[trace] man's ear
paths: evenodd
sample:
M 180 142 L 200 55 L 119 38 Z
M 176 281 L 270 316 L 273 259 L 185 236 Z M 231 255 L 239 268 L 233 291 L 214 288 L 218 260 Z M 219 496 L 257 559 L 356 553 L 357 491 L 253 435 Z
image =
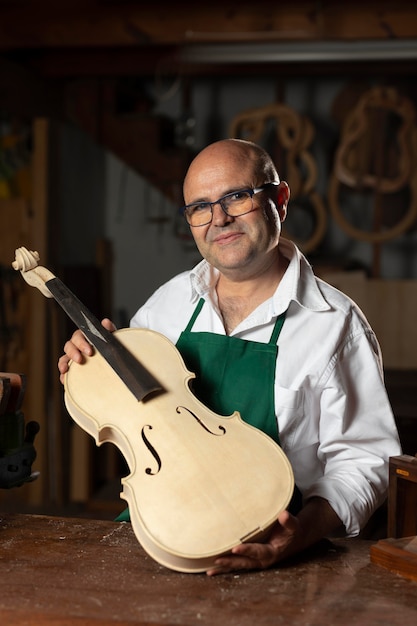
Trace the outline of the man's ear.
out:
M 285 220 L 287 212 L 287 207 L 290 197 L 290 189 L 288 185 L 285 181 L 281 181 L 277 189 L 277 207 L 281 221 Z

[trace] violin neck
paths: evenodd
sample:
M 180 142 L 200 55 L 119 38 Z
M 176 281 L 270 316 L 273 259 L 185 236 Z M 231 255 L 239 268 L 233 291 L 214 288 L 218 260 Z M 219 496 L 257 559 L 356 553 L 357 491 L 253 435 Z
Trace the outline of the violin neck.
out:
M 139 402 L 151 393 L 162 389 L 161 384 L 153 376 L 110 331 L 104 328 L 98 320 L 59 278 L 55 277 L 45 283 L 54 298 L 89 341 L 98 351 L 126 385 Z

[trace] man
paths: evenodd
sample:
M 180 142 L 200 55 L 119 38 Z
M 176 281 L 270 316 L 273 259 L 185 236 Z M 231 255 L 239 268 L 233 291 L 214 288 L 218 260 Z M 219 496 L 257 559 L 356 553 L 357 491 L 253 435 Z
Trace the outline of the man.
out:
M 352 301 L 335 289 L 315 277 L 307 261 L 292 243 L 280 238 L 281 224 L 285 219 L 290 193 L 287 183 L 281 181 L 270 158 L 260 146 L 241 140 L 223 140 L 207 146 L 192 162 L 184 180 L 185 215 L 203 260 L 197 267 L 174 278 L 158 290 L 133 317 L 131 326 L 147 327 L 165 334 L 178 347 L 189 369 L 197 374 L 195 394 L 219 414 L 228 415 L 237 409 L 243 418 L 280 442 L 292 465 L 296 483 L 302 495 L 302 508 L 282 512 L 267 543 L 244 543 L 234 548 L 231 555 L 219 558 L 209 575 L 243 569 L 266 568 L 334 533 L 357 534 L 386 496 L 388 456 L 401 454 L 397 432 L 383 382 L 381 357 L 377 340 L 361 312 Z M 84 354 L 91 354 L 92 348 L 78 331 L 66 345 L 58 366 L 63 380 L 70 358 L 81 364 Z M 111 330 L 115 327 L 106 319 L 103 324 Z

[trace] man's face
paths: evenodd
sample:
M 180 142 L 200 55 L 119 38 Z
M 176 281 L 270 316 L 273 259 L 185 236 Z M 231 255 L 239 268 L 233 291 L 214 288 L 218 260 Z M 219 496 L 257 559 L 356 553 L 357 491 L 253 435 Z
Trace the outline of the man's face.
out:
M 273 199 L 278 195 L 278 187 L 273 191 L 263 191 L 253 196 L 253 211 L 238 217 L 228 217 L 217 203 L 213 208 L 213 218 L 211 224 L 190 228 L 197 246 L 202 256 L 223 274 L 237 280 L 255 276 L 276 259 L 281 222 L 285 217 L 285 207 L 279 211 Z M 267 181 L 255 180 L 253 162 L 239 151 L 222 146 L 217 146 L 212 149 L 204 151 L 191 166 L 184 185 L 184 197 L 186 204 L 205 201 L 213 202 L 228 193 L 239 190 L 258 187 Z

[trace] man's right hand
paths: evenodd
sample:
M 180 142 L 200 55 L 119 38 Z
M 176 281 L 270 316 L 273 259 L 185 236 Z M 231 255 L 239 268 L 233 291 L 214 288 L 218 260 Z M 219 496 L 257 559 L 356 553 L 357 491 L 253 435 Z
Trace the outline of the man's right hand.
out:
M 73 334 L 70 340 L 65 343 L 64 348 L 64 354 L 59 358 L 58 365 L 58 369 L 60 373 L 60 380 L 63 385 L 65 376 L 69 368 L 69 361 L 71 360 L 77 363 L 82 364 L 84 360 L 84 356 L 91 356 L 94 352 L 93 346 L 88 342 L 83 333 L 79 329 L 73 333 Z M 106 318 L 102 320 L 102 325 L 111 332 L 115 331 L 116 327 L 110 319 Z

